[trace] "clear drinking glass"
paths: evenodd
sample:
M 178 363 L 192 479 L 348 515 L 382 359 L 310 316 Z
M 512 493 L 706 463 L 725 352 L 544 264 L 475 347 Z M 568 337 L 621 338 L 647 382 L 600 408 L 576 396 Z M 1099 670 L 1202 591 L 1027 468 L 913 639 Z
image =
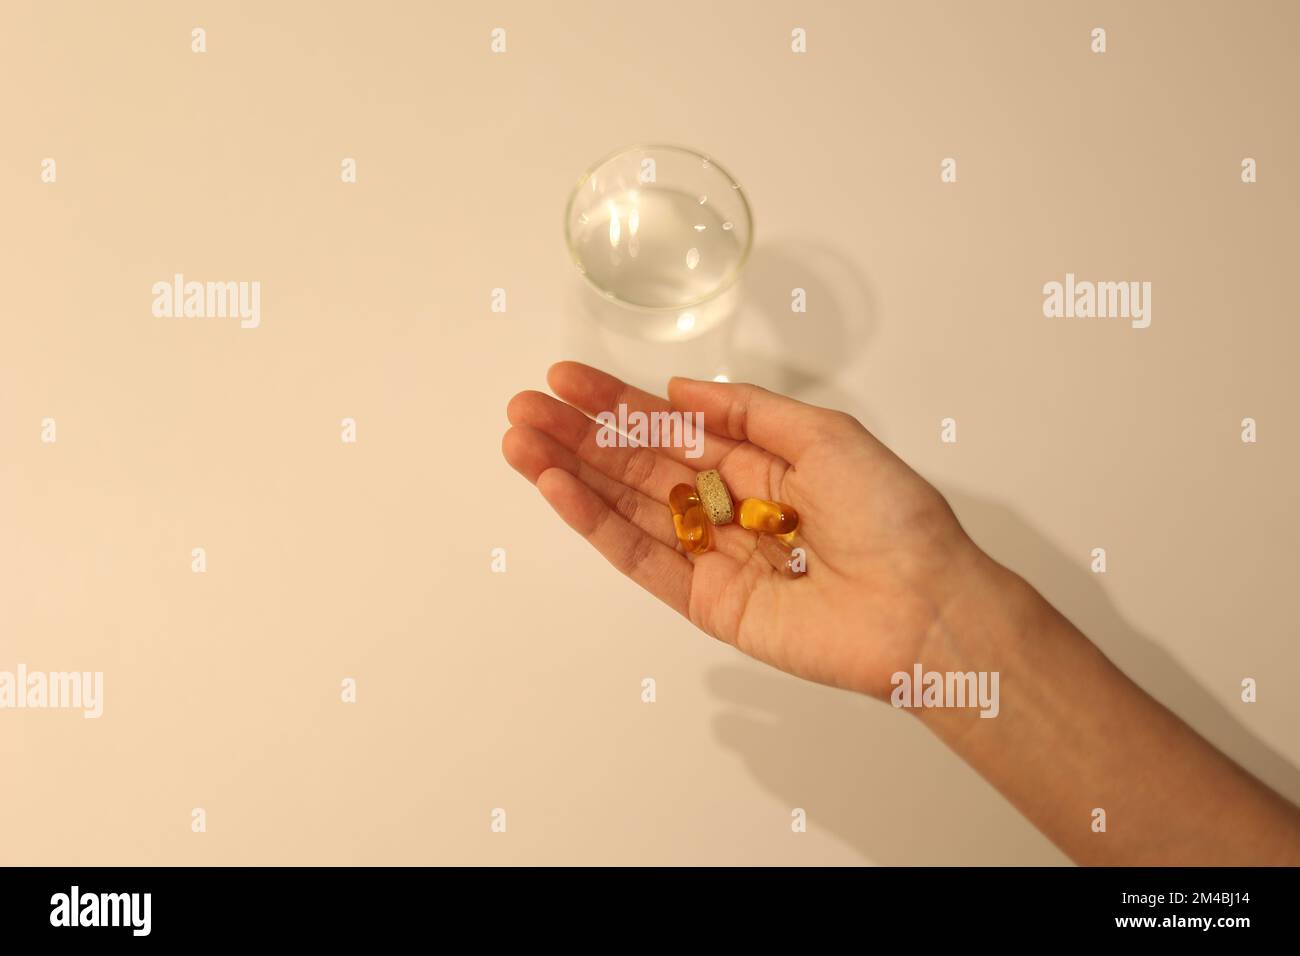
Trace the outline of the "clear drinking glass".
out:
M 710 158 L 680 146 L 631 146 L 599 162 L 584 175 L 571 196 L 566 213 L 566 239 L 572 260 L 598 297 L 591 303 L 598 317 L 613 327 L 647 339 L 666 341 L 690 339 L 722 323 L 733 311 L 738 294 L 737 283 L 752 246 L 753 224 L 747 199 L 736 179 Z

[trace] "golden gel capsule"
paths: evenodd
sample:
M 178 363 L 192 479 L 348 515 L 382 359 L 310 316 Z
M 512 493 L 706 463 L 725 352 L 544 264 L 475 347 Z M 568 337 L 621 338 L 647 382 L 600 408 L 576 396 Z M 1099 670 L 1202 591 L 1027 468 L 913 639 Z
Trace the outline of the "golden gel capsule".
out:
M 763 533 L 782 535 L 793 533 L 798 528 L 799 518 L 797 512 L 790 506 L 777 502 L 760 499 L 748 498 L 739 502 L 738 519 L 741 526 L 748 530 Z
M 699 554 L 708 551 L 712 544 L 710 526 L 699 496 L 692 486 L 685 484 L 678 484 L 670 490 L 669 503 L 672 513 L 675 532 L 679 542 L 687 552 Z

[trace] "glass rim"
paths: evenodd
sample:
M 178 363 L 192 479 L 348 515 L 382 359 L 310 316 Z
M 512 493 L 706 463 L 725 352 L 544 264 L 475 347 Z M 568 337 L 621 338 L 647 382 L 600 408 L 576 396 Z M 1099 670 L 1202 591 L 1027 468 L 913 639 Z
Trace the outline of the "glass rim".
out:
M 571 260 L 578 267 L 583 279 L 602 299 L 636 311 L 658 314 L 676 312 L 700 306 L 720 296 L 735 284 L 749 258 L 754 236 L 754 215 L 745 191 L 729 170 L 708 156 L 692 148 L 671 144 L 635 144 L 610 152 L 591 165 L 581 176 L 571 192 L 564 212 L 564 229 L 566 246 Z M 657 150 L 681 153 L 708 163 L 728 180 L 735 188 L 748 222 L 748 232 L 738 260 L 731 270 L 708 293 L 686 302 L 671 306 L 647 306 L 628 301 L 601 288 L 588 275 L 577 254 L 570 225 L 574 205 L 582 189 L 600 168 L 625 154 L 646 150 Z

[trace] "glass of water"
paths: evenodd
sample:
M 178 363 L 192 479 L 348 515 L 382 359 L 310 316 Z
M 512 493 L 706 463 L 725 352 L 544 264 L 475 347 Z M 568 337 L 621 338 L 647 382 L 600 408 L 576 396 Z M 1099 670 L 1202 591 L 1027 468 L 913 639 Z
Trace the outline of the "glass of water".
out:
M 566 212 L 566 238 L 571 258 L 596 295 L 591 304 L 599 319 L 623 332 L 657 341 L 685 340 L 701 334 L 723 322 L 734 309 L 738 295 L 737 283 L 752 246 L 753 226 L 749 204 L 738 182 L 713 159 L 688 149 L 672 146 L 633 146 L 606 158 L 587 171 L 574 190 Z

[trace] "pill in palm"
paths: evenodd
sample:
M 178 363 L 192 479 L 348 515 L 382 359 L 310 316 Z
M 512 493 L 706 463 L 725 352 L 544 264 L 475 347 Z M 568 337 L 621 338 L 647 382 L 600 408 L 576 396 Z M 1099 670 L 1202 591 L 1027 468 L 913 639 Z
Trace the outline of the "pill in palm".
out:
M 709 521 L 715 524 L 726 524 L 731 522 L 734 516 L 732 500 L 726 485 L 717 469 L 711 469 L 698 474 L 696 478 L 696 488 Z
M 746 498 L 739 503 L 738 519 L 741 526 L 748 530 L 769 534 L 786 535 L 796 531 L 800 520 L 795 509 L 783 503 L 755 498 Z
M 675 533 L 683 548 L 690 553 L 703 553 L 709 550 L 712 543 L 711 530 L 700 498 L 696 490 L 687 484 L 679 484 L 672 488 L 669 495 L 669 503 L 672 513 Z

